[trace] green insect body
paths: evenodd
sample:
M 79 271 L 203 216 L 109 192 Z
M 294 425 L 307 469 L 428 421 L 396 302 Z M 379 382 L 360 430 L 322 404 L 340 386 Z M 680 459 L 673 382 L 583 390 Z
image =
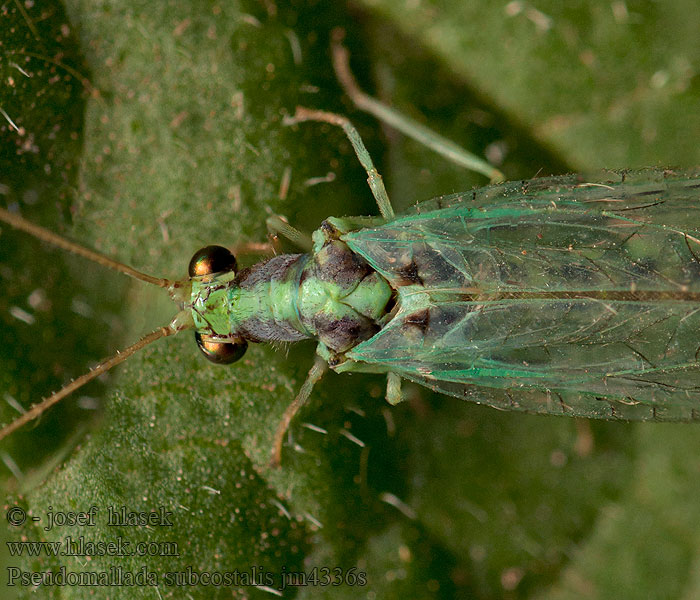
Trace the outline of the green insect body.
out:
M 689 420 L 700 419 L 700 258 L 700 205 L 696 200 L 700 182 L 697 172 L 644 171 L 623 173 L 602 184 L 591 184 L 574 175 L 490 186 L 471 193 L 448 196 L 419 204 L 415 213 L 385 222 L 329 218 L 315 234 L 312 254 L 282 255 L 223 279 L 193 287 L 193 312 L 198 331 L 223 341 L 242 338 L 251 341 L 295 341 L 309 337 L 319 340 L 318 354 L 336 371 L 391 372 L 440 392 L 503 409 L 598 418 Z
M 279 466 L 286 430 L 327 367 L 339 372 L 387 373 L 387 399 L 392 405 L 401 400 L 400 378 L 416 382 L 436 391 L 501 409 L 606 419 L 700 421 L 700 171 L 651 170 L 608 172 L 600 183 L 574 175 L 492 185 L 471 192 L 444 196 L 419 204 L 411 214 L 396 217 L 380 177 L 354 126 L 340 115 L 300 108 L 289 124 L 312 120 L 343 126 L 364 169 L 382 217 L 327 218 L 312 236 L 311 253 L 281 255 L 239 271 L 233 253 L 219 245 L 203 248 L 191 259 L 188 279 L 177 281 L 153 277 L 64 239 L 1 208 L 0 219 L 40 239 L 168 291 L 181 309 L 169 325 L 159 328 L 36 405 L 0 431 L 0 439 L 42 414 L 53 404 L 155 340 L 191 328 L 205 357 L 219 364 L 240 360 L 250 342 L 289 342 L 317 340 L 317 358 L 294 401 L 287 408 L 275 432 L 271 463 Z M 304 242 L 304 236 L 276 217 L 275 228 L 293 240 Z
M 193 281 L 191 305 L 196 331 L 214 341 L 225 343 L 242 339 L 255 342 L 293 342 L 312 338 L 318 340 L 333 352 L 344 352 L 362 341 L 370 338 L 380 330 L 380 321 L 386 313 L 385 309 L 392 295 L 392 290 L 387 281 L 369 267 L 367 263 L 338 240 L 326 240 L 320 248 L 311 255 L 303 254 L 281 255 L 242 271 L 234 277 L 231 273 L 216 274 Z

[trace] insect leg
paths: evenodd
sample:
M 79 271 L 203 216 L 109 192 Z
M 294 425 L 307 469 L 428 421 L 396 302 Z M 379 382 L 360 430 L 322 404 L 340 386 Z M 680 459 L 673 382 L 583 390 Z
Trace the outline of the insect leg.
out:
M 276 431 L 274 439 L 270 463 L 271 467 L 279 467 L 281 462 L 281 456 L 283 440 L 293 417 L 309 398 L 315 384 L 320 380 L 327 369 L 327 363 L 321 357 L 316 357 L 315 361 L 310 370 L 296 397 L 293 401 L 286 409 Z
M 309 251 L 312 247 L 312 242 L 311 238 L 288 224 L 285 218 L 277 215 L 269 216 L 266 222 L 268 231 L 268 242 L 242 242 L 234 245 L 231 249 L 235 256 L 246 255 L 276 255 L 279 249 L 279 242 L 278 235 L 282 235 L 294 243 L 303 250 Z
M 387 220 L 394 218 L 394 211 L 389 199 L 381 176 L 376 169 L 370 156 L 357 130 L 346 117 L 333 113 L 317 110 L 313 110 L 298 106 L 294 117 L 285 117 L 284 124 L 291 125 L 310 120 L 323 122 L 342 127 L 352 145 L 357 157 L 367 173 L 368 177 L 367 181 L 374 196 L 381 214 Z
M 267 218 L 266 223 L 269 232 L 273 234 L 280 234 L 295 244 L 300 248 L 309 251 L 312 249 L 312 241 L 310 237 L 288 224 L 284 218 L 278 215 L 273 215 Z
M 490 178 L 492 183 L 504 181 L 504 175 L 497 169 L 481 158 L 469 152 L 457 144 L 383 103 L 365 94 L 359 87 L 349 67 L 349 52 L 341 43 L 345 33 L 341 28 L 337 28 L 333 31 L 331 44 L 333 63 L 337 77 L 346 93 L 359 109 L 363 110 L 448 159 L 458 165 L 482 174 Z

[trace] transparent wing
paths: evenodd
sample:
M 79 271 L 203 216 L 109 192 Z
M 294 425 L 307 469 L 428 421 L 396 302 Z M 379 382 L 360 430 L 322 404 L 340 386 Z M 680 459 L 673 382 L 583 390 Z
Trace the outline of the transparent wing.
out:
M 449 394 L 502 408 L 606 418 L 690 420 L 700 417 L 700 341 L 700 210 L 698 173 L 649 170 L 622 175 L 616 183 L 592 184 L 570 177 L 494 186 L 470 194 L 437 199 L 418 206 L 418 214 L 402 217 L 384 225 L 347 234 L 344 240 L 397 288 L 399 311 L 376 336 L 356 346 L 348 355 L 352 360 L 381 364 L 407 378 Z

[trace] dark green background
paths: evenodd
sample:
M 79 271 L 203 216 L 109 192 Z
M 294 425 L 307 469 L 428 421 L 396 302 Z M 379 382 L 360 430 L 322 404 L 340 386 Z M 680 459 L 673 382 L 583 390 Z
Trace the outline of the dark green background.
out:
M 692 2 L 393 2 L 102 2 L 74 0 L 61 5 L 9 3 L 0 18 L 0 105 L 22 132 L 1 123 L 0 182 L 5 204 L 17 204 L 35 221 L 149 272 L 174 278 L 183 275 L 190 255 L 202 245 L 264 240 L 267 212 L 280 213 L 310 232 L 325 216 L 376 212 L 361 170 L 341 132 L 314 123 L 285 129 L 280 120 L 298 104 L 346 113 L 358 124 L 399 211 L 422 199 L 485 184 L 353 110 L 335 82 L 328 54 L 330 28 L 345 26 L 354 69 L 364 88 L 480 154 L 506 148 L 503 169 L 509 178 L 611 167 L 699 165 L 698 17 Z M 18 480 L 7 473 L 8 507 L 17 503 L 43 517 L 47 510 L 78 510 L 115 505 L 146 511 L 161 505 L 175 513 L 175 527 L 149 530 L 66 528 L 45 533 L 28 525 L 7 532 L 11 539 L 56 540 L 74 534 L 111 542 L 117 535 L 179 542 L 181 558 L 5 560 L 26 569 L 123 569 L 227 571 L 261 566 L 271 572 L 341 566 L 367 572 L 366 587 L 302 587 L 296 597 L 438 598 L 693 597 L 699 594 L 700 436 L 696 426 L 586 422 L 500 413 L 407 386 L 411 401 L 391 410 L 384 402 L 381 377 L 328 376 L 291 429 L 300 452 L 287 447 L 281 471 L 265 466 L 275 425 L 310 367 L 313 345 L 274 349 L 252 346 L 242 362 L 227 369 L 208 365 L 189 335 L 155 344 L 100 384 L 80 392 L 44 417 L 38 427 L 4 442 L 2 460 L 24 473 Z M 28 404 L 170 317 L 172 310 L 158 294 L 1 228 L 0 255 L 3 393 Z M 43 588 L 39 597 L 154 597 L 155 589 Z M 103 394 L 105 408 L 88 438 L 76 438 L 98 411 L 84 409 Z M 194 598 L 232 597 L 232 589 L 186 589 Z M 30 326 L 9 315 L 15 305 L 36 315 Z M 40 287 L 48 300 L 31 310 L 26 297 Z M 278 198 L 284 169 L 292 170 L 289 194 Z M 243 587 L 233 597 L 272 597 L 266 592 Z M 308 186 L 304 181 L 334 172 L 334 181 Z M 184 598 L 185 591 L 160 587 L 162 597 Z M 304 422 L 326 428 L 327 436 L 303 427 Z M 406 504 L 402 512 L 389 502 L 394 497 Z M 3 404 L 5 421 L 17 413 Z M 364 441 L 362 450 L 342 430 Z

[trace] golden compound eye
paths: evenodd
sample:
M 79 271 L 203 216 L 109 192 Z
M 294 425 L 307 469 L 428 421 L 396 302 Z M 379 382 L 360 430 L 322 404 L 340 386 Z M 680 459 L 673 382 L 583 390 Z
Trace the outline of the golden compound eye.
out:
M 189 277 L 201 276 L 230 271 L 235 271 L 237 267 L 237 262 L 233 254 L 225 247 L 215 245 L 211 245 L 198 250 L 193 256 L 189 264 L 188 271 Z
M 200 350 L 208 360 L 216 364 L 231 364 L 241 359 L 245 353 L 248 346 L 247 340 L 242 339 L 236 342 L 224 342 L 212 339 L 202 335 L 198 332 L 195 332 L 195 338 Z

